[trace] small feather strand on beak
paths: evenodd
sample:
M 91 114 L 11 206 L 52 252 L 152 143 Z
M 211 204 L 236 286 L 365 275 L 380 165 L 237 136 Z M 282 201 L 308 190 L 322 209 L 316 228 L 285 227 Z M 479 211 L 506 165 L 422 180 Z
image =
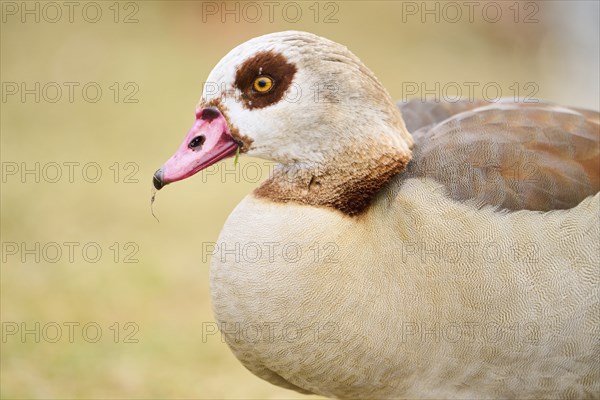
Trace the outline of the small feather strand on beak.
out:
M 158 219 L 154 213 L 153 208 L 153 204 L 155 200 L 156 193 L 159 191 L 153 186 L 151 192 L 151 199 L 150 203 L 151 213 L 154 218 L 160 223 L 159 219 Z
M 240 152 L 240 147 L 242 147 L 238 144 L 237 148 L 236 149 L 236 153 L 234 161 L 234 166 L 236 166 L 238 164 Z

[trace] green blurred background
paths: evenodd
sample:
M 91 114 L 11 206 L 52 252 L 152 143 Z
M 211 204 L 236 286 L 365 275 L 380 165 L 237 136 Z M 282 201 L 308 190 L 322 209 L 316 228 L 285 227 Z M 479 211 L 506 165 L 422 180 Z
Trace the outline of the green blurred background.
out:
M 495 92 L 481 93 L 483 84 L 499 85 L 504 96 L 525 95 L 581 107 L 599 109 L 599 10 L 597 1 L 499 2 L 503 16 L 494 23 L 496 7 L 483 10 L 488 2 L 477 2 L 471 19 L 464 2 L 344 2 L 276 2 L 271 17 L 267 3 L 168 1 L 74 3 L 72 20 L 65 2 L 2 2 L 1 32 L 1 219 L 2 253 L 0 306 L 2 325 L 0 395 L 4 398 L 299 398 L 304 396 L 264 383 L 240 365 L 217 334 L 203 339 L 203 326 L 213 323 L 208 286 L 208 264 L 201 244 L 215 241 L 225 219 L 239 201 L 257 185 L 256 166 L 261 166 L 261 178 L 267 177 L 269 163 L 243 158 L 235 171 L 232 159 L 220 163 L 216 168 L 161 191 L 154 206 L 160 224 L 150 214 L 151 175 L 177 148 L 191 124 L 204 81 L 213 66 L 231 47 L 258 35 L 287 29 L 306 30 L 345 44 L 373 70 L 395 99 L 419 97 L 424 93 L 407 93 L 407 82 L 435 89 L 439 81 L 441 99 L 455 96 L 457 86 L 468 96 L 467 82 L 479 83 L 473 95 L 495 97 Z M 102 97 L 94 103 L 96 87 L 101 87 Z M 67 243 L 76 242 L 71 260 Z M 71 343 L 68 326 L 75 323 Z M 21 176 L 24 168 L 37 171 Z M 424 14 L 424 5 L 435 14 Z M 457 19 L 456 4 L 463 15 Z M 23 337 L 23 327 L 32 331 Z

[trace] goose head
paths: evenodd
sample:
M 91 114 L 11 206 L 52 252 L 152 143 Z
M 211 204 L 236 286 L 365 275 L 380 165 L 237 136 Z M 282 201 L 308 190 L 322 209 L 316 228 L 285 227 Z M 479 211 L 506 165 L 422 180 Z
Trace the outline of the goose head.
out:
M 154 175 L 154 185 L 158 189 L 169 183 L 186 178 L 224 158 L 234 156 L 237 152 L 275 162 L 280 169 L 293 168 L 297 171 L 304 171 L 303 177 L 328 175 L 335 184 L 341 184 L 350 177 L 355 180 L 377 168 L 377 163 L 398 165 L 394 169 L 402 169 L 408 162 L 413 141 L 405 126 L 399 111 L 385 89 L 370 70 L 344 46 L 313 34 L 294 30 L 264 35 L 250 40 L 231 50 L 213 69 L 206 81 L 201 99 L 196 108 L 196 120 L 178 150 Z

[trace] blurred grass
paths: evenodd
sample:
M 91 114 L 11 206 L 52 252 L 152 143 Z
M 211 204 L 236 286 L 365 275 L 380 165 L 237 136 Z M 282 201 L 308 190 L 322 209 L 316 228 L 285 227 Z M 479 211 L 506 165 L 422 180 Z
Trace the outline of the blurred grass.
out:
M 95 25 L 76 18 L 74 23 L 21 23 L 18 18 L 8 18 L 0 27 L 1 82 L 98 82 L 104 91 L 101 101 L 91 104 L 76 96 L 74 103 L 63 100 L 56 103 L 10 100 L 1 103 L 1 157 L 3 163 L 72 162 L 101 164 L 103 176 L 99 183 L 86 183 L 76 169 L 75 182 L 41 183 L 10 177 L 1 186 L 1 241 L 34 243 L 97 242 L 105 252 L 98 263 L 86 263 L 79 254 L 72 264 L 65 255 L 57 263 L 22 261 L 11 255 L 1 267 L 1 322 L 50 323 L 97 322 L 104 332 L 98 343 L 87 343 L 76 330 L 74 344 L 64 337 L 56 343 L 23 341 L 16 335 L 1 343 L 0 397 L 13 398 L 298 398 L 302 396 L 259 380 L 240 365 L 217 335 L 202 343 L 202 322 L 212 322 L 207 263 L 202 261 L 201 243 L 215 241 L 228 213 L 257 183 L 199 175 L 160 192 L 154 207 L 160 223 L 152 218 L 149 207 L 151 175 L 174 152 L 191 124 L 201 85 L 214 65 L 232 47 L 259 34 L 288 29 L 307 30 L 345 44 L 372 69 L 395 98 L 402 97 L 402 82 L 424 82 L 431 88 L 435 82 L 498 82 L 507 93 L 512 82 L 535 82 L 540 86 L 536 97 L 598 110 L 598 37 L 597 2 L 556 2 L 540 4 L 539 23 L 422 23 L 417 19 L 401 22 L 401 2 L 341 2 L 334 24 L 315 23 L 308 15 L 295 24 L 276 18 L 274 23 L 221 22 L 219 16 L 202 23 L 201 2 L 139 2 L 138 24 L 114 24 L 109 14 Z M 138 104 L 113 103 L 109 88 L 114 83 L 136 82 Z M 109 247 L 114 243 L 135 242 L 139 247 L 136 263 L 113 262 Z M 114 343 L 110 327 L 117 321 L 121 327 L 130 320 L 138 325 L 137 343 Z M 111 164 L 136 163 L 138 183 L 113 182 Z M 567 10 L 579 9 L 578 20 L 565 22 Z M 258 160 L 242 159 L 240 169 Z M 111 3 L 101 3 L 105 13 Z M 312 3 L 301 3 L 305 12 Z

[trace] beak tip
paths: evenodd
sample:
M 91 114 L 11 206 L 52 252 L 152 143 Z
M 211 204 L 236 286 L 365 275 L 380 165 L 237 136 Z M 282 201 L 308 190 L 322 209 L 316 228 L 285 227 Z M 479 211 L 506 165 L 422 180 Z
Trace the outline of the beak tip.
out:
M 163 172 L 161 167 L 160 169 L 156 171 L 153 177 L 153 184 L 156 189 L 156 190 L 160 190 L 161 188 L 165 186 L 165 184 L 163 181 Z

